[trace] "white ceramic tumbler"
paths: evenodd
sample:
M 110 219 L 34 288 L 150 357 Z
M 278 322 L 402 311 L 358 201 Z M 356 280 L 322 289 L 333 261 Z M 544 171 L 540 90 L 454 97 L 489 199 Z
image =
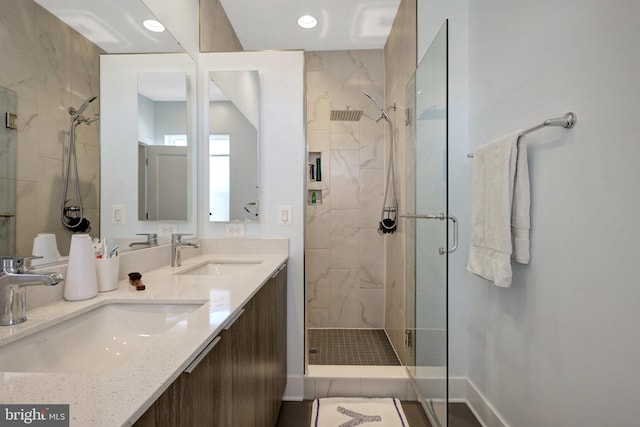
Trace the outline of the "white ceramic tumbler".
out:
M 61 257 L 57 247 L 56 237 L 55 234 L 49 233 L 38 233 L 34 240 L 32 252 L 32 256 L 41 256 L 42 258 L 33 259 L 30 264 L 33 266 L 59 261 Z
M 114 290 L 118 288 L 119 262 L 119 256 L 114 256 L 95 259 L 98 282 L 98 292 L 106 292 Z
M 98 292 L 98 288 L 95 261 L 95 255 L 93 250 L 92 241 L 88 234 L 74 234 L 71 239 L 69 258 L 64 287 L 64 299 L 71 301 L 85 300 L 95 297 Z

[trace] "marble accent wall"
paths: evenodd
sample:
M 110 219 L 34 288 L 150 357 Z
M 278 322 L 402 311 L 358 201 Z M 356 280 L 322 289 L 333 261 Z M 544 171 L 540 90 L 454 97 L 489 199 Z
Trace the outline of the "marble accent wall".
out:
M 399 208 L 402 213 L 407 211 L 407 189 L 406 146 L 409 136 L 404 123 L 404 113 L 407 106 L 407 84 L 417 67 L 417 27 L 416 22 L 417 0 L 402 0 L 395 20 L 384 50 L 385 62 L 385 98 L 388 105 L 396 102 L 398 109 L 392 114 L 395 124 L 395 147 L 396 171 L 399 193 Z M 412 309 L 411 304 L 407 305 L 406 256 L 406 243 L 409 232 L 406 221 L 400 220 L 397 233 L 386 235 L 386 278 L 385 329 L 402 363 L 406 365 L 409 353 L 405 344 L 405 335 L 407 311 Z
M 200 0 L 199 4 L 200 20 L 200 52 L 225 52 L 242 51 L 244 50 L 219 0 Z
M 33 239 L 38 232 L 52 232 L 56 234 L 60 253 L 67 253 L 71 235 L 61 224 L 62 174 L 69 129 L 68 106 L 78 107 L 91 95 L 99 95 L 99 55 L 101 51 L 97 47 L 31 0 L 3 0 L 0 15 L 0 86 L 17 91 L 17 111 L 18 117 L 17 152 L 16 253 L 22 255 L 31 254 Z M 82 125 L 77 127 L 77 157 L 81 193 L 85 215 L 92 223 L 92 235 L 99 235 L 99 121 L 89 126 Z M 99 112 L 99 102 L 94 102 L 84 113 L 89 117 Z
M 384 77 L 383 54 L 381 50 L 360 50 L 355 51 L 306 52 L 307 103 L 307 129 L 308 151 L 322 153 L 322 183 L 308 183 L 308 188 L 319 188 L 323 199 L 315 204 L 307 204 L 305 256 L 306 272 L 307 327 L 382 328 L 384 324 L 384 299 L 385 261 L 384 238 L 376 232 L 384 195 L 384 146 L 386 121 L 375 122 L 364 117 L 358 122 L 329 121 L 331 109 L 343 110 L 347 105 L 371 115 L 378 115 L 375 105 L 361 93 L 365 90 L 382 103 L 384 99 Z

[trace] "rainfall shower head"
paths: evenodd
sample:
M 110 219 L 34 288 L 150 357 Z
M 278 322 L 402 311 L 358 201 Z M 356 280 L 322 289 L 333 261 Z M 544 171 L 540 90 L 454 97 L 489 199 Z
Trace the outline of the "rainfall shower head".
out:
M 363 110 L 357 110 L 351 109 L 348 105 L 345 110 L 332 110 L 330 116 L 330 121 L 359 121 L 363 114 Z
M 363 94 L 369 98 L 376 106 L 380 110 L 380 114 L 376 117 L 374 117 L 364 113 L 363 110 L 356 110 L 347 105 L 345 110 L 332 110 L 330 116 L 330 121 L 359 121 L 362 116 L 366 117 L 378 123 L 383 118 L 388 122 L 390 122 L 390 119 L 386 111 L 367 91 L 363 91 Z

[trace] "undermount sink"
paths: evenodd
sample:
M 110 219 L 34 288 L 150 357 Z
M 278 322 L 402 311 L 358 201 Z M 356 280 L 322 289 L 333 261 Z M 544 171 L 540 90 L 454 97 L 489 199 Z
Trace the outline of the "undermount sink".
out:
M 135 356 L 156 337 L 181 324 L 186 327 L 188 315 L 202 305 L 196 304 L 108 304 L 66 320 L 59 324 L 40 331 L 8 344 L 0 348 L 0 370 L 7 372 L 44 372 L 48 373 L 61 372 L 103 372 L 120 365 L 126 360 Z
M 230 275 L 246 273 L 250 269 L 257 266 L 262 263 L 262 260 L 252 259 L 254 260 L 208 260 L 183 270 L 175 274 L 182 275 L 212 276 L 221 275 Z

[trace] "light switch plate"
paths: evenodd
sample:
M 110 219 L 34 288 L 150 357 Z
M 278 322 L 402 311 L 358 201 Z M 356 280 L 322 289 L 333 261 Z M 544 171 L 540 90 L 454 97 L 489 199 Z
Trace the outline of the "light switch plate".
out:
M 225 238 L 245 238 L 245 224 L 239 223 L 230 223 L 225 225 Z
M 124 205 L 112 205 L 112 224 L 115 225 L 124 225 L 126 222 L 126 206 Z
M 278 206 L 278 219 L 277 221 L 278 225 L 283 225 L 288 226 L 292 225 L 292 206 L 290 205 L 282 205 Z

